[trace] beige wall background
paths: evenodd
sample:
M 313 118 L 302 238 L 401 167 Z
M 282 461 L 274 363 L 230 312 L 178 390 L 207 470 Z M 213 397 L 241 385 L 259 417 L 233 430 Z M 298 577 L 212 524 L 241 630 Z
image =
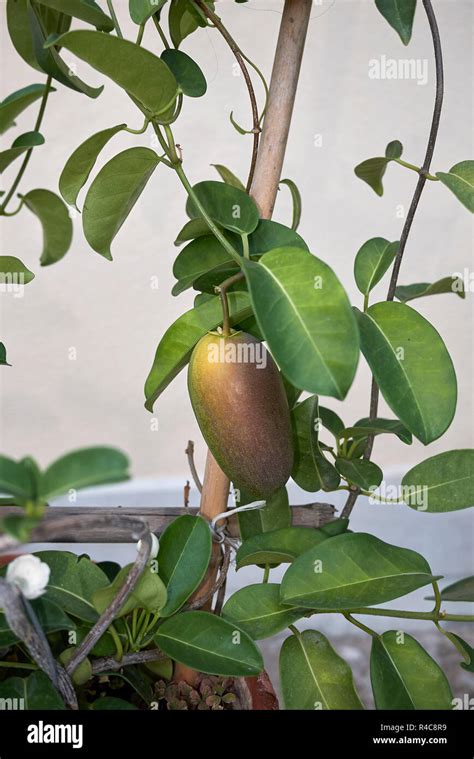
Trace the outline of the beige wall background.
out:
M 188 438 L 195 439 L 198 467 L 203 467 L 205 447 L 192 414 L 183 372 L 157 403 L 153 417 L 143 407 L 143 386 L 159 340 L 168 326 L 193 302 L 191 291 L 173 299 L 171 267 L 177 251 L 172 242 L 185 220 L 183 191 L 172 171 L 160 166 L 112 246 L 113 264 L 91 251 L 83 238 L 80 215 L 74 219 L 74 242 L 65 259 L 51 267 L 40 269 L 41 228 L 28 209 L 1 224 L 2 254 L 19 256 L 37 275 L 22 298 L 1 294 L 2 336 L 13 368 L 1 368 L 1 449 L 13 457 L 32 453 L 43 465 L 70 448 L 98 444 L 117 445 L 130 455 L 135 476 L 177 477 L 187 473 L 184 451 Z M 417 175 L 398 166 L 389 166 L 381 199 L 354 176 L 353 167 L 363 159 L 382 153 L 388 140 L 401 139 L 406 161 L 422 164 L 434 97 L 434 69 L 431 40 L 421 2 L 417 10 L 412 43 L 406 49 L 369 0 L 325 1 L 314 5 L 284 172 L 298 183 L 304 199 L 300 231 L 314 252 L 333 267 L 357 305 L 361 300 L 352 277 L 353 258 L 361 244 L 374 235 L 398 240 L 403 222 L 399 216 L 400 206 L 407 212 Z M 247 129 L 252 123 L 243 79 L 237 75 L 232 56 L 215 30 L 201 30 L 183 43 L 183 49 L 198 60 L 208 80 L 208 95 L 200 100 L 187 99 L 174 133 L 184 152 L 186 171 L 193 182 L 215 177 L 210 163 L 224 163 L 245 179 L 251 150 L 251 138 L 238 136 L 227 120 L 230 110 Z M 42 130 L 48 145 L 36 149 L 20 191 L 41 187 L 57 190 L 58 175 L 72 151 L 93 132 L 125 121 L 134 129 L 142 125 L 141 115 L 114 84 L 106 80 L 103 93 L 96 101 L 61 87 L 51 96 Z M 463 301 L 450 294 L 416 302 L 421 313 L 435 324 L 445 341 L 457 368 L 459 388 L 458 414 L 446 436 L 426 450 L 417 442 L 410 448 L 388 437 L 376 442 L 374 458 L 382 466 L 401 469 L 439 451 L 473 445 L 472 377 L 472 293 Z M 433 169 L 446 171 L 456 162 L 472 157 L 472 4 L 461 0 L 436 0 L 436 8 L 445 58 L 446 96 Z M 399 282 L 431 281 L 472 266 L 471 219 L 466 209 L 442 185 L 428 182 L 407 248 Z M 217 10 L 240 45 L 269 77 L 283 3 L 253 0 L 245 5 L 219 1 Z M 372 80 L 368 75 L 370 59 L 396 58 L 428 60 L 428 81 L 423 87 L 414 80 Z M 7 36 L 3 2 L 1 96 L 43 78 L 18 58 Z M 323 399 L 349 423 L 368 413 L 369 371 L 361 358 L 356 380 L 345 402 Z M 150 136 L 116 136 L 103 152 L 99 164 L 130 145 L 150 145 Z M 128 19 L 127 0 L 116 0 L 115 6 L 126 36 L 135 36 L 136 28 Z M 279 197 L 274 218 L 289 224 L 291 204 L 285 187 Z M 78 74 L 92 85 L 105 82 L 96 72 L 76 60 Z M 18 134 L 33 128 L 35 105 L 18 119 Z M 151 23 L 143 43 L 158 54 L 162 47 Z M 19 164 L 4 173 L 4 186 L 8 189 Z M 373 295 L 384 298 L 386 282 Z M 6 147 L 13 138 L 13 130 L 6 135 Z

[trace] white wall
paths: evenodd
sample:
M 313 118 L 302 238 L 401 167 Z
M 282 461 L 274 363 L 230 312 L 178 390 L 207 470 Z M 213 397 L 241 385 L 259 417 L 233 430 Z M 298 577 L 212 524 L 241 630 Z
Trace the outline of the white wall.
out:
M 43 465 L 66 450 L 92 444 L 115 444 L 130 454 L 136 476 L 178 476 L 186 474 L 185 448 L 188 437 L 197 440 L 197 463 L 202 467 L 205 450 L 187 398 L 184 372 L 155 405 L 160 430 L 151 432 L 151 415 L 143 409 L 143 385 L 158 342 L 168 325 L 193 302 L 191 292 L 172 298 L 174 238 L 185 219 L 183 192 L 172 172 L 160 166 L 113 244 L 114 263 L 110 263 L 89 249 L 84 239 L 79 215 L 74 221 L 74 242 L 66 258 L 54 266 L 40 269 L 41 229 L 28 210 L 2 224 L 2 253 L 20 257 L 37 275 L 21 300 L 2 294 L 2 340 L 6 343 L 13 368 L 1 368 L 1 449 L 13 457 L 33 453 Z M 369 0 L 326 2 L 314 6 L 284 174 L 297 182 L 305 199 L 300 231 L 314 252 L 333 267 L 357 305 L 361 303 L 352 278 L 353 257 L 361 244 L 372 236 L 398 239 L 403 222 L 395 213 L 401 203 L 407 211 L 417 175 L 398 166 L 388 168 L 384 198 L 379 198 L 353 175 L 353 167 L 363 159 L 382 153 L 388 140 L 401 139 L 407 161 L 422 163 L 433 103 L 434 73 L 431 39 L 421 3 L 417 11 L 412 44 L 406 49 Z M 242 124 L 251 126 L 248 99 L 242 78 L 234 75 L 232 56 L 215 30 L 205 30 L 188 39 L 182 48 L 194 56 L 206 73 L 210 89 L 203 100 L 187 100 L 176 129 L 176 140 L 183 146 L 186 170 L 193 182 L 214 177 L 210 163 L 223 163 L 245 178 L 252 141 L 237 134 L 227 120 L 231 109 Z M 92 133 L 125 120 L 132 128 L 141 126 L 141 116 L 115 84 L 108 81 L 98 101 L 62 88 L 52 95 L 42 129 L 48 145 L 36 149 L 20 191 L 42 186 L 56 191 L 58 176 L 71 152 Z M 445 58 L 446 96 L 433 170 L 445 170 L 472 155 L 471 3 L 462 1 L 438 0 L 436 7 Z M 407 248 L 400 279 L 402 283 L 434 280 L 471 265 L 471 222 L 467 210 L 443 187 L 428 182 Z M 416 303 L 420 310 L 441 332 L 456 365 L 459 384 L 458 414 L 446 436 L 428 449 L 433 452 L 472 445 L 472 295 L 464 301 L 448 294 Z M 269 76 L 282 3 L 253 0 L 245 5 L 219 1 L 218 11 L 240 45 Z M 368 78 L 369 60 L 380 56 L 428 59 L 428 83 L 422 87 L 415 81 L 375 81 Z M 23 86 L 43 79 L 16 56 L 2 22 L 2 97 Z M 356 380 L 345 403 L 326 401 L 350 423 L 367 413 L 369 373 L 362 359 Z M 376 443 L 375 461 L 402 468 L 428 456 L 420 443 L 408 448 L 387 436 Z M 104 151 L 101 161 L 132 145 L 149 145 L 149 136 L 117 136 Z M 286 189 L 282 190 L 274 218 L 287 223 L 292 213 Z M 116 0 L 115 5 L 127 36 L 137 31 L 127 20 L 127 0 Z M 104 80 L 80 61 L 77 74 L 93 85 Z M 161 47 L 153 27 L 145 33 L 144 44 L 159 54 Z M 18 130 L 31 130 L 35 106 L 18 119 Z M 7 189 L 16 173 L 15 165 L 4 174 Z M 314 147 L 315 134 L 322 134 L 323 147 Z M 160 278 L 158 292 L 149 286 L 154 276 Z M 70 347 L 77 349 L 77 361 L 68 360 Z M 378 287 L 375 295 L 384 298 L 386 283 Z M 7 132 L 5 147 L 14 138 Z

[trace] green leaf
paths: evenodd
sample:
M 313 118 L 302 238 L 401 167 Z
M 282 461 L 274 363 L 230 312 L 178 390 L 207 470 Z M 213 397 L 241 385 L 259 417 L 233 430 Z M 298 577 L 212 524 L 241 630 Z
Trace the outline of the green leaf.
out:
M 193 188 L 194 193 L 208 215 L 219 225 L 233 232 L 249 234 L 255 230 L 259 221 L 258 209 L 253 199 L 243 191 L 226 183 L 211 180 L 198 183 Z M 196 218 L 202 216 L 190 196 L 185 207 L 190 218 Z
M 35 555 L 50 567 L 50 578 L 44 598 L 52 601 L 61 607 L 65 612 L 85 621 L 95 623 L 98 617 L 92 602 L 92 595 L 97 590 L 108 586 L 109 582 L 107 577 L 98 566 L 85 556 L 79 557 L 71 552 L 54 550 L 37 552 Z
M 15 119 L 30 105 L 43 96 L 46 89 L 45 84 L 33 84 L 14 92 L 4 99 L 0 104 L 0 134 L 3 134 L 6 130 L 15 125 Z
M 180 231 L 174 243 L 177 247 L 184 242 L 203 236 L 208 235 L 210 231 L 207 222 L 202 218 L 196 218 L 188 221 Z
M 7 359 L 7 355 L 6 348 L 4 344 L 4 343 L 0 342 L 0 365 L 12 366 L 8 363 Z
M 129 684 L 145 703 L 149 707 L 154 695 L 153 685 L 150 677 L 138 666 L 128 666 L 118 671 L 107 671 L 101 672 L 101 676 L 110 677 L 113 684 L 113 678 L 117 678 Z
M 44 137 L 38 132 L 33 131 L 20 135 L 14 142 L 11 148 L 0 152 L 0 174 L 15 160 L 28 150 L 40 145 L 44 144 Z
M 25 515 L 8 515 L 0 520 L 0 532 L 3 532 L 12 537 L 17 541 L 21 543 L 29 542 L 32 530 L 39 524 L 40 520 L 39 518 L 29 517 Z
M 285 528 L 256 534 L 244 540 L 236 555 L 236 566 L 237 570 L 245 566 L 286 563 L 291 563 L 300 555 L 329 537 L 322 530 L 306 527 L 287 527 Z
M 352 383 L 357 366 L 359 353 L 357 327 L 346 293 L 333 271 L 323 262 L 308 252 L 297 248 L 278 248 L 265 254 L 258 263 L 244 260 L 243 265 L 257 321 L 273 355 L 286 377 L 297 387 L 312 392 L 343 399 Z
M 175 613 L 187 600 L 200 584 L 204 577 L 210 560 L 212 543 L 210 530 L 208 524 L 201 516 L 184 515 L 174 520 L 166 529 L 160 539 L 160 545 L 158 559 L 160 574 L 167 588 L 168 597 L 166 605 L 161 611 L 161 616 L 168 617 Z
M 337 458 L 335 464 L 337 471 L 351 484 L 353 484 L 367 491 L 373 488 L 377 488 L 381 483 L 383 478 L 383 472 L 377 465 L 370 461 L 362 459 L 351 459 Z
M 46 501 L 72 489 L 76 490 L 86 487 L 125 480 L 129 478 L 128 470 L 129 460 L 122 452 L 114 448 L 98 446 L 76 450 L 61 457 L 51 464 L 42 475 L 40 481 L 40 497 Z
M 441 599 L 444 601 L 469 602 L 474 602 L 474 576 L 470 576 L 456 582 L 442 589 L 441 594 Z
M 35 671 L 27 678 L 14 677 L 7 679 L 0 683 L 0 699 L 20 699 L 21 706 L 17 707 L 26 710 L 65 710 L 66 708 L 62 699 L 52 684 L 48 676 L 43 671 Z
M 467 671 L 473 673 L 474 671 L 474 649 L 468 643 L 455 633 L 445 631 L 446 636 L 454 643 L 458 649 L 462 649 L 461 653 L 463 654 L 465 660 L 464 662 L 460 662 L 460 666 Z
M 283 184 L 287 186 L 290 190 L 293 206 L 293 210 L 291 228 L 296 231 L 299 225 L 301 219 L 302 205 L 301 195 L 298 188 L 293 180 L 287 178 L 280 181 L 280 185 Z
M 106 696 L 98 699 L 92 704 L 90 708 L 95 711 L 111 711 L 134 710 L 138 710 L 138 707 L 128 701 L 115 697 Z
M 385 157 L 392 159 L 396 159 L 400 158 L 403 152 L 403 146 L 401 142 L 397 140 L 394 140 L 387 144 L 385 151 Z
M 356 176 L 367 183 L 379 196 L 383 196 L 383 187 L 382 180 L 390 159 L 383 157 L 377 157 L 368 159 L 357 165 L 354 170 Z
M 230 185 L 245 192 L 246 190 L 245 186 L 237 176 L 231 172 L 228 168 L 223 165 L 219 164 L 211 164 L 217 171 L 225 183 Z
M 338 415 L 332 410 L 319 405 L 318 407 L 319 417 L 323 426 L 338 440 L 344 428 L 344 423 Z
M 161 58 L 173 73 L 181 91 L 187 96 L 192 97 L 200 97 L 204 95 L 207 89 L 207 85 L 205 77 L 202 71 L 198 65 L 192 58 L 182 51 L 175 49 L 166 49 L 161 53 Z
M 32 47 L 34 55 L 41 69 L 57 81 L 69 88 L 87 95 L 92 98 L 98 98 L 104 87 L 94 88 L 89 86 L 75 75 L 71 66 L 63 61 L 54 47 L 49 47 L 49 35 L 59 36 L 69 28 L 71 19 L 67 16 L 35 3 L 28 3 L 27 22 L 29 24 L 32 41 Z M 98 31 L 94 34 L 103 34 Z
M 168 17 L 169 31 L 172 42 L 175 48 L 178 48 L 183 39 L 193 33 L 200 25 L 195 15 L 191 12 L 189 0 L 172 0 Z
M 357 253 L 354 266 L 354 274 L 356 283 L 359 290 L 366 296 L 382 278 L 394 260 L 399 245 L 398 241 L 391 243 L 383 238 L 377 238 L 371 239 L 364 243 Z
M 111 79 L 139 102 L 144 109 L 152 116 L 165 115 L 173 105 L 178 91 L 177 83 L 171 71 L 162 60 L 147 50 L 130 41 L 95 31 L 83 30 L 76 30 L 67 33 L 54 40 L 52 44 L 65 48 Z
M 364 418 L 356 422 L 353 427 L 349 427 L 341 430 L 339 437 L 347 439 L 353 438 L 354 439 L 364 438 L 370 435 L 389 434 L 395 434 L 403 442 L 407 444 L 412 444 L 412 434 L 399 420 L 395 420 L 379 418 L 372 420 L 368 418 Z
M 259 650 L 248 634 L 224 619 L 208 612 L 200 611 L 190 611 L 171 617 L 162 623 L 154 637 L 154 641 L 161 650 L 173 659 L 200 672 L 225 676 L 256 676 L 263 670 L 263 661 Z
M 403 497 L 407 505 L 420 511 L 426 511 L 430 513 L 438 513 L 449 512 L 468 508 L 474 505 L 474 449 L 463 449 L 445 452 L 429 458 L 412 468 L 402 479 L 402 487 Z
M 108 260 L 112 260 L 110 245 L 140 196 L 145 186 L 159 162 L 159 157 L 153 150 L 143 147 L 134 147 L 126 150 L 115 156 L 103 166 L 91 184 L 85 199 L 83 213 L 83 225 L 85 237 L 93 249 Z
M 451 359 L 442 339 L 434 327 L 422 316 L 406 304 L 391 302 L 373 304 L 364 314 L 358 313 L 361 342 L 361 348 L 387 403 L 403 424 L 425 445 L 439 438 L 449 426 L 454 416 L 457 398 L 457 385 L 455 372 Z
M 189 361 L 193 349 L 196 344 L 207 332 L 216 328 L 222 322 L 222 311 L 218 296 L 212 300 L 188 311 L 170 326 L 161 340 L 157 348 L 153 364 L 145 384 L 146 408 L 151 411 L 156 400 L 163 391 Z M 231 293 L 228 298 L 231 318 L 235 322 L 249 315 L 251 311 L 247 294 L 243 293 Z
M 399 597 L 430 583 L 433 579 L 429 565 L 423 557 L 414 551 L 388 544 L 371 535 L 363 533 L 344 533 L 324 542 L 297 558 L 287 571 L 281 584 L 281 598 L 283 603 L 317 609 L 349 609 L 361 606 L 373 606 Z
M 446 676 L 435 661 L 411 635 L 393 630 L 373 638 L 370 663 L 370 674 L 375 703 L 378 710 L 429 710 L 452 709 L 452 693 Z
M 319 430 L 319 419 L 318 400 L 316 396 L 312 396 L 299 404 L 292 409 L 291 414 L 295 454 L 292 476 L 296 483 L 303 489 L 309 492 L 316 492 L 320 490 L 331 491 L 338 487 L 340 478 L 333 466 L 325 457 L 321 451 L 318 438 Z
M 264 507 L 246 512 L 242 512 L 238 514 L 238 519 L 241 537 L 243 541 L 255 535 L 289 527 L 291 524 L 291 508 L 289 505 L 288 494 L 285 486 L 279 489 L 266 500 Z M 253 498 L 247 497 L 245 493 L 240 492 L 239 505 L 243 505 L 252 502 Z
M 28 0 L 7 0 L 6 8 L 7 14 L 7 26 L 11 41 L 15 49 L 21 58 L 28 64 L 37 70 L 42 71 L 41 67 L 38 62 L 35 55 L 33 41 L 30 29 L 28 17 Z
M 418 298 L 436 294 L 453 293 L 457 294 L 460 298 L 464 299 L 465 295 L 464 282 L 462 278 L 454 275 L 440 279 L 433 283 L 417 283 L 405 286 L 397 286 L 395 292 L 395 297 L 402 302 L 406 302 Z
M 19 498 L 22 502 L 33 498 L 35 493 L 35 484 L 30 470 L 23 461 L 15 461 L 5 456 L 0 455 L 0 491 Z
M 86 182 L 101 150 L 113 136 L 126 127 L 126 124 L 122 124 L 103 130 L 93 135 L 83 142 L 71 155 L 65 165 L 59 179 L 59 189 L 62 196 L 67 203 L 77 208 L 76 202 L 79 192 Z
M 34 600 L 30 602 L 42 629 L 47 634 L 64 630 L 76 630 L 76 625 L 58 605 L 43 597 Z M 0 611 L 0 648 L 8 647 L 18 642 L 19 638 L 10 628 L 4 614 Z
M 35 278 L 35 274 L 29 270 L 21 260 L 13 256 L 0 256 L 0 274 L 1 282 L 4 283 L 14 282 L 16 284 L 26 285 Z
M 173 273 L 178 281 L 173 287 L 172 294 L 177 295 L 192 286 L 195 281 L 205 274 L 218 271 L 225 264 L 233 266 L 233 261 L 214 235 L 205 235 L 193 240 L 184 247 L 177 256 L 173 268 Z
M 283 643 L 280 654 L 280 676 L 284 707 L 288 710 L 328 710 L 332 709 L 351 710 L 360 710 L 364 708 L 355 688 L 351 669 L 344 659 L 340 657 L 323 634 L 315 630 L 305 630 L 304 632 L 288 637 Z
M 447 186 L 471 213 L 474 213 L 474 161 L 468 160 L 459 163 L 455 165 L 450 169 L 449 173 L 437 172 L 436 175 L 443 184 Z
M 64 257 L 71 244 L 73 231 L 72 222 L 66 206 L 58 195 L 46 189 L 35 189 L 22 196 L 23 203 L 36 215 L 41 223 L 43 232 L 43 249 L 40 259 L 41 265 L 46 266 L 55 263 Z
M 159 611 L 165 606 L 167 599 L 167 593 L 165 585 L 158 575 L 151 567 L 147 565 L 125 601 L 116 615 L 116 619 L 123 617 L 136 609 L 142 609 L 154 614 Z M 103 614 L 126 582 L 133 564 L 128 564 L 121 569 L 109 586 L 96 589 L 92 595 L 92 601 L 95 609 L 99 615 Z
M 398 34 L 404 45 L 408 45 L 411 39 L 413 22 L 416 6 L 416 0 L 375 0 L 376 7 L 390 25 Z
M 145 24 L 147 20 L 160 11 L 167 1 L 168 0 L 129 0 L 129 13 L 131 18 L 137 25 L 141 25 Z
M 109 32 L 115 28 L 112 19 L 107 16 L 93 0 L 35 0 L 35 2 L 67 15 L 81 20 L 94 26 L 99 30 Z
M 307 612 L 302 609 L 294 609 L 282 605 L 280 599 L 280 585 L 270 583 L 262 583 L 247 586 L 234 593 L 226 602 L 222 610 L 222 616 L 230 622 L 235 624 L 250 635 L 252 639 L 258 640 L 273 636 L 299 619 Z

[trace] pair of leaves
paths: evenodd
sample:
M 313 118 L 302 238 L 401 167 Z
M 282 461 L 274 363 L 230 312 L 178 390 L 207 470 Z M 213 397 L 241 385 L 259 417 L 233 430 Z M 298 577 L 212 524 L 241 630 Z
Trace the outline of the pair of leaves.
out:
M 201 337 L 211 330 L 215 329 L 222 321 L 222 312 L 219 297 L 214 298 L 186 312 L 181 316 L 169 327 L 158 346 L 153 364 L 145 384 L 146 408 L 152 412 L 154 403 L 162 392 L 188 362 L 194 347 Z M 247 293 L 230 293 L 228 299 L 231 318 L 234 324 L 252 313 Z
M 385 156 L 380 156 L 368 159 L 357 165 L 354 170 L 357 177 L 364 181 L 375 191 L 377 195 L 382 196 L 384 191 L 382 180 L 389 163 L 400 158 L 403 151 L 403 145 L 397 140 L 388 143 L 385 152 Z
M 144 609 L 148 612 L 157 613 L 165 606 L 167 599 L 167 593 L 165 585 L 157 573 L 152 570 L 150 566 L 146 566 L 124 603 L 116 614 L 116 618 L 123 617 L 135 609 Z M 97 589 L 92 596 L 92 602 L 98 614 L 102 615 L 112 602 L 125 583 L 133 565 L 129 564 L 121 569 L 110 585 Z
M 41 224 L 43 233 L 43 248 L 40 260 L 41 265 L 46 266 L 55 263 L 64 257 L 72 243 L 73 225 L 66 206 L 57 194 L 45 189 L 30 190 L 26 195 L 21 196 L 23 204 L 36 215 Z
M 317 545 L 298 557 L 286 572 L 281 585 L 281 599 L 284 604 L 315 609 L 335 609 L 339 610 L 376 605 L 397 598 L 432 582 L 433 578 L 429 565 L 422 556 L 411 550 L 388 544 L 371 535 L 363 533 L 344 533 Z
M 414 467 L 402 478 L 402 491 L 405 502 L 414 509 L 431 513 L 441 513 L 464 509 L 474 506 L 474 449 L 464 449 L 445 452 L 429 458 Z
M 318 400 L 317 396 L 313 396 L 300 403 L 292 409 L 291 414 L 295 455 L 292 476 L 296 483 L 303 489 L 309 492 L 316 492 L 320 490 L 331 491 L 338 487 L 340 480 L 340 476 L 334 467 L 325 457 L 321 451 L 318 438 L 319 432 L 319 419 Z
M 357 312 L 362 350 L 387 403 L 403 424 L 424 444 L 428 444 L 442 435 L 451 423 L 455 412 L 457 397 L 457 381 L 452 361 L 440 335 L 426 319 L 404 303 L 385 302 L 373 305 L 364 313 Z
M 224 676 L 256 676 L 263 670 L 263 661 L 259 650 L 248 634 L 229 621 L 208 612 L 200 611 L 189 611 L 171 617 L 163 622 L 154 636 L 154 641 L 161 650 L 174 660 L 201 672 Z
M 348 298 L 341 284 L 330 267 L 307 251 L 295 248 L 278 248 L 265 254 L 258 263 L 246 259 L 242 262 L 257 323 L 274 357 L 287 379 L 298 388 L 311 392 L 343 399 L 351 384 L 357 367 L 359 352 L 357 328 Z
M 27 107 L 43 97 L 46 90 L 46 85 L 42 84 L 32 84 L 12 93 L 0 103 L 0 134 L 2 134 L 11 127 L 15 126 L 15 120 Z M 52 87 L 50 91 L 55 91 Z

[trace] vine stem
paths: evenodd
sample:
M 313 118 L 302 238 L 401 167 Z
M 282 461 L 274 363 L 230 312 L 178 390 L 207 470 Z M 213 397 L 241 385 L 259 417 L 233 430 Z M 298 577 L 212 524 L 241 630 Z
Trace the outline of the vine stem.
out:
M 223 337 L 229 337 L 231 329 L 229 309 L 227 295 L 228 289 L 234 284 L 244 279 L 244 274 L 241 272 L 238 273 L 230 277 L 218 286 L 215 289 L 220 298 L 223 315 Z
M 371 608 L 361 607 L 347 610 L 343 614 L 344 616 L 349 615 L 364 615 L 413 619 L 430 621 L 435 623 L 445 621 L 474 623 L 474 615 L 452 614 L 441 611 L 437 614 L 433 611 L 429 612 L 425 612 L 385 609 Z M 341 613 L 341 611 L 336 609 L 330 609 L 326 610 L 310 611 L 307 616 L 309 617 L 315 614 L 328 614 Z
M 123 36 L 113 4 L 112 0 L 107 0 L 107 4 L 111 18 L 114 24 L 115 29 L 118 37 L 123 38 Z
M 243 75 L 249 95 L 252 111 L 253 127 L 252 131 L 253 135 L 253 145 L 252 156 L 246 188 L 248 194 L 251 188 L 254 176 L 257 159 L 260 133 L 261 131 L 257 103 L 252 81 L 245 63 L 243 55 L 239 47 L 229 32 L 215 13 L 201 0 L 194 0 L 195 5 L 207 16 L 226 41 L 235 57 Z
M 423 0 L 423 6 L 426 13 L 432 37 L 434 51 L 436 75 L 436 84 L 435 99 L 429 136 L 423 164 L 419 172 L 419 176 L 405 222 L 402 231 L 398 250 L 394 262 L 386 300 L 390 302 L 394 300 L 400 269 L 408 238 L 429 171 L 436 143 L 442 108 L 444 92 L 444 76 L 442 50 L 438 27 L 431 0 Z M 373 420 L 377 417 L 379 396 L 379 388 L 373 376 L 371 390 L 369 419 Z M 348 518 L 357 500 L 360 490 L 350 493 L 341 515 L 342 518 Z M 364 459 L 369 460 L 373 449 L 374 435 L 368 437 L 366 448 L 364 452 Z
M 9 202 L 13 196 L 25 172 L 31 157 L 34 148 L 29 148 L 26 153 L 17 175 L 9 191 L 0 207 L 0 212 L 3 214 Z M 39 110 L 34 129 L 35 132 L 39 131 L 44 115 L 51 87 L 52 77 L 48 76 L 41 101 Z

